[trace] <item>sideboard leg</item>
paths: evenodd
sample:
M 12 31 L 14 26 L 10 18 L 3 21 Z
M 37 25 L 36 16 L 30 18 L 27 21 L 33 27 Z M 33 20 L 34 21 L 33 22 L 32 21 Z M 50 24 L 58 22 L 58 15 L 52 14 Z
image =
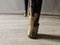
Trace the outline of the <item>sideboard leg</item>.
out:
M 39 26 L 39 22 L 40 14 L 41 10 L 42 0 L 30 0 L 30 6 L 28 12 L 29 17 L 28 15 L 29 19 L 29 25 L 28 36 L 31 38 L 36 38 L 37 36 Z

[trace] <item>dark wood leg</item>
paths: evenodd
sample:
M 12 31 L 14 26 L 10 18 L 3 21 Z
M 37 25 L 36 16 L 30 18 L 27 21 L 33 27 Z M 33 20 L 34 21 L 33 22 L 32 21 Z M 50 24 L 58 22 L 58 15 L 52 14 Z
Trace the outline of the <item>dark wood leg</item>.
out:
M 29 16 L 29 25 L 28 36 L 31 38 L 36 38 L 38 31 L 39 23 L 39 19 L 41 10 L 42 0 L 30 0 L 30 6 L 28 14 Z
M 24 0 L 25 6 L 25 12 L 24 16 L 26 17 L 27 16 L 28 4 L 28 0 Z

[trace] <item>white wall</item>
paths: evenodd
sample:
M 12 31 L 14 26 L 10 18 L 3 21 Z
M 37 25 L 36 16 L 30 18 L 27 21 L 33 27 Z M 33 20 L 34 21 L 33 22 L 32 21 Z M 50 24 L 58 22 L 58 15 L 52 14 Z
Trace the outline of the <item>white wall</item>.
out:
M 24 0 L 0 0 L 0 13 L 23 13 L 24 11 Z M 43 0 L 42 9 L 42 13 L 45 14 L 60 14 L 60 0 Z
M 60 15 L 60 0 L 43 0 L 42 9 L 42 13 L 45 14 L 56 14 Z
M 24 10 L 24 0 L 0 0 L 0 13 L 16 13 L 17 11 L 17 13 L 25 11 Z

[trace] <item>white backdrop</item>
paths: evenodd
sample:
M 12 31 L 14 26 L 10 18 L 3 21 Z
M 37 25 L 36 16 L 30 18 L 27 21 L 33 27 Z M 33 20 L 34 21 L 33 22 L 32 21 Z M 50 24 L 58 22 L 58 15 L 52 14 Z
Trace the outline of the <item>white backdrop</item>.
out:
M 60 15 L 60 0 L 43 0 L 42 11 L 43 14 L 56 14 Z
M 20 11 L 20 13 L 24 11 L 24 0 L 0 0 L 0 13 L 19 13 Z
M 0 13 L 24 13 L 24 0 L 0 0 Z M 45 14 L 60 14 L 60 0 L 43 0 L 42 9 L 42 13 Z

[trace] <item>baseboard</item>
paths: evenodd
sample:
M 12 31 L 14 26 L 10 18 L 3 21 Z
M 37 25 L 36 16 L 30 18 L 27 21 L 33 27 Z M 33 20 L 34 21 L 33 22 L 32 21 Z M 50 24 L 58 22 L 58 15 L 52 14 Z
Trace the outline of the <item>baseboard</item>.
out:
M 41 12 L 42 15 L 60 15 L 60 13 L 50 12 Z
M 24 13 L 24 11 L 21 11 L 17 12 L 2 12 L 4 13 L 0 12 L 0 14 L 3 14 L 6 15 L 4 14 L 8 15 L 6 14 L 15 15 L 23 15 Z M 41 12 L 41 15 L 56 15 L 60 16 L 60 13 L 56 13 L 50 12 Z

